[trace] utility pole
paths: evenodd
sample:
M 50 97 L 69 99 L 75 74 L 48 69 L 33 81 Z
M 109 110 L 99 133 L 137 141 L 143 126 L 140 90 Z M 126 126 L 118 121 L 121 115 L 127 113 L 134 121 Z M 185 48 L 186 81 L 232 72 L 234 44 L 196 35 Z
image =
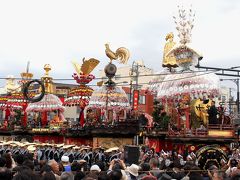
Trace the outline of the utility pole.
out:
M 229 110 L 231 114 L 232 112 L 232 88 L 229 88 Z
M 134 90 L 138 90 L 138 85 L 139 69 L 139 64 L 134 61 L 133 61 L 130 74 L 130 79 L 131 77 L 130 82 L 130 105 L 132 106 L 133 101 L 132 98 L 132 91 Z M 133 81 L 135 81 L 135 84 L 133 84 Z M 134 80 L 132 79 L 134 76 Z
M 235 83 L 237 87 L 237 97 L 236 102 L 237 108 L 237 112 L 239 115 L 240 111 L 239 98 L 240 98 L 239 93 L 239 78 L 235 79 L 220 79 L 220 81 L 229 80 Z M 230 97 L 231 95 L 231 87 L 230 89 Z

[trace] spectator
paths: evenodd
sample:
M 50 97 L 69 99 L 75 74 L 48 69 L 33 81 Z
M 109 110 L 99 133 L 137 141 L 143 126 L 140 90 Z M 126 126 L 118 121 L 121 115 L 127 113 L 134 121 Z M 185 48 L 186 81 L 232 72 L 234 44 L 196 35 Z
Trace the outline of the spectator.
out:
M 150 171 L 151 174 L 157 178 L 157 179 L 161 177 L 163 171 L 161 171 L 158 167 L 159 163 L 157 159 L 153 158 L 149 160 L 151 161 L 149 162 L 151 170 Z
M 0 157 L 0 167 L 5 167 L 6 165 L 6 159 L 4 157 Z
M 34 174 L 31 170 L 32 169 L 30 169 L 26 167 L 19 167 L 19 170 L 13 178 L 13 180 L 40 180 L 40 177 Z
M 21 166 L 23 163 L 25 159 L 24 155 L 20 154 L 16 155 L 14 160 L 15 160 L 17 166 Z
M 42 176 L 46 173 L 51 172 L 52 172 L 52 170 L 51 166 L 47 165 L 45 165 L 41 168 L 40 173 Z
M 71 166 L 69 161 L 69 157 L 67 156 L 62 156 L 61 161 L 64 168 L 65 173 L 66 172 L 70 172 L 71 170 Z
M 33 172 L 34 168 L 34 164 L 33 161 L 26 159 L 23 163 L 22 165 L 25 166 L 29 167 Z
M 57 180 L 55 176 L 52 172 L 47 172 L 42 176 L 41 180 Z
M 85 174 L 81 171 L 78 172 L 77 171 L 74 177 L 74 180 L 82 180 L 85 176 Z
M 110 180 L 110 177 L 105 173 L 107 172 L 100 172 L 98 176 L 98 180 Z
M 54 160 L 50 160 L 48 163 L 48 164 L 51 168 L 53 172 L 54 176 L 55 174 L 56 179 L 60 179 L 60 174 L 59 167 L 58 163 Z
M 135 165 L 137 164 L 132 164 L 131 166 L 126 168 L 126 170 L 129 174 L 130 179 L 133 180 L 137 179 L 138 176 L 139 166 Z
M 71 170 L 73 173 L 74 174 L 77 172 L 81 171 L 81 164 L 76 161 L 74 161 L 71 165 Z
M 15 167 L 15 163 L 13 159 L 12 158 L 11 152 L 9 153 L 7 153 L 2 156 L 6 159 L 6 167 L 11 170 L 13 167 L 14 165 Z
M 101 170 L 98 165 L 92 165 L 90 169 L 90 173 L 97 173 L 97 174 L 101 172 Z
M 6 168 L 0 168 L 0 179 L 3 180 L 12 180 L 12 174 L 11 170 L 10 170 Z
M 113 170 L 110 174 L 110 179 L 113 180 L 121 180 L 122 176 L 122 174 L 121 170 Z
M 74 176 L 73 176 L 72 172 L 63 172 L 60 177 L 60 180 L 74 180 Z
M 140 166 L 139 172 L 140 171 L 138 178 L 140 179 L 146 176 L 149 176 L 150 174 L 150 167 L 149 163 L 142 163 Z

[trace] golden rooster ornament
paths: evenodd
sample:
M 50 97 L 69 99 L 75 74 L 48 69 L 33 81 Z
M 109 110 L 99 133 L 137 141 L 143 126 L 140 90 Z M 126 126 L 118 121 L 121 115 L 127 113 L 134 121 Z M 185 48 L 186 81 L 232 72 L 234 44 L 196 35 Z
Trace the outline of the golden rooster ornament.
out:
M 128 49 L 124 47 L 121 47 L 116 50 L 116 52 L 114 52 L 109 48 L 109 44 L 105 44 L 106 50 L 105 48 L 105 52 L 107 56 L 110 60 L 110 63 L 112 63 L 112 60 L 118 60 L 121 62 L 119 63 L 126 64 L 127 64 L 128 60 L 130 56 L 130 53 Z

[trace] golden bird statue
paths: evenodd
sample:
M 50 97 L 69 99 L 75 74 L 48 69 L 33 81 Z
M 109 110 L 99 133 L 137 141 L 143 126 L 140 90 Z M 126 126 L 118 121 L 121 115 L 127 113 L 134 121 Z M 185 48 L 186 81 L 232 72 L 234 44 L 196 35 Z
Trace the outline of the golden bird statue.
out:
M 74 61 L 72 61 L 72 63 L 76 71 L 79 75 L 82 74 L 86 75 L 90 74 L 93 70 L 99 63 L 100 61 L 96 59 L 92 58 L 91 58 L 87 60 L 84 59 L 86 58 L 83 58 L 82 63 L 82 65 L 81 65 Z
M 121 62 L 119 63 L 126 64 L 127 64 L 128 60 L 130 56 L 130 53 L 128 49 L 124 47 L 121 47 L 116 50 L 116 52 L 114 52 L 109 48 L 109 44 L 105 44 L 106 50 L 105 48 L 105 52 L 107 56 L 110 60 L 111 64 L 112 62 L 112 60 L 118 60 Z

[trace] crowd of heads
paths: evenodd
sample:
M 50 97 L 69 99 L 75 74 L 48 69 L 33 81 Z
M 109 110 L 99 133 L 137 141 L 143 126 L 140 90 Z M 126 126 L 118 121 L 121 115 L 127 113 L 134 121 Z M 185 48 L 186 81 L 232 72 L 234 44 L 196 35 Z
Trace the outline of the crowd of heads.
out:
M 159 180 L 174 179 L 180 180 L 191 179 L 197 180 L 204 179 L 236 179 L 240 178 L 240 152 L 237 148 L 231 151 L 227 160 L 222 159 L 219 166 L 215 164 L 211 164 L 205 169 L 201 169 L 198 164 L 198 158 L 193 152 L 186 155 L 179 154 L 173 151 L 162 151 L 157 153 L 154 149 L 145 147 L 139 148 L 139 153 L 140 155 L 136 162 L 130 163 L 132 157 L 125 158 L 122 150 L 117 147 L 111 148 L 106 150 L 100 147 L 93 148 L 89 146 L 80 146 L 59 144 L 24 143 L 14 141 L 0 142 L 0 180 L 71 180 L 76 180 L 85 179 L 90 180 L 94 179 L 107 180 L 125 180 L 134 179 L 152 180 L 161 179 Z

